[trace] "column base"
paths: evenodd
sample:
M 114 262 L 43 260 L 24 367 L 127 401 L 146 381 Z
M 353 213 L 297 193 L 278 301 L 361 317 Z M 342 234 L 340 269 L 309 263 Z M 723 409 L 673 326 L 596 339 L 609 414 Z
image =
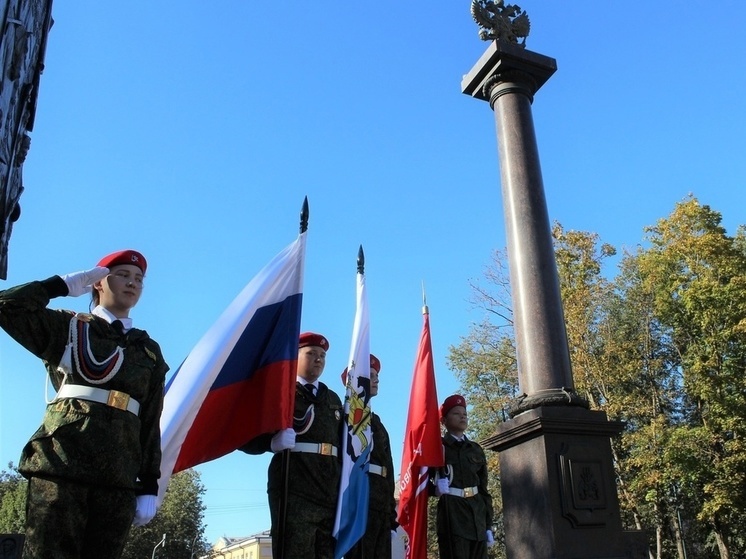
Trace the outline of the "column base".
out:
M 507 554 L 510 559 L 646 559 L 647 546 L 644 534 L 623 530 L 612 462 L 610 437 L 618 435 L 623 429 L 623 423 L 609 421 L 604 412 L 587 410 L 577 405 L 538 407 L 521 413 L 498 427 L 496 434 L 481 443 L 485 448 L 500 452 L 501 489 L 503 500 Z
M 525 394 L 517 398 L 510 403 L 508 409 L 508 414 L 512 418 L 522 413 L 539 407 L 552 406 L 577 406 L 588 409 L 589 405 L 588 401 L 581 397 L 571 389 L 562 388 L 560 389 L 550 389 L 540 390 L 528 395 Z

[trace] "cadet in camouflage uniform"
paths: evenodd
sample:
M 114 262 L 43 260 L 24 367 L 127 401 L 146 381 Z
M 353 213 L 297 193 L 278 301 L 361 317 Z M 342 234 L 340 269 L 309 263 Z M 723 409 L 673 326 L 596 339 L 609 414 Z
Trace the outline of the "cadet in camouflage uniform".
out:
M 129 312 L 140 298 L 147 263 L 141 254 L 128 250 L 108 255 L 94 269 L 32 282 L 0 292 L 0 326 L 25 348 L 43 360 L 57 395 L 47 407 L 42 424 L 23 449 L 18 469 L 29 481 L 26 509 L 26 538 L 23 556 L 28 559 L 119 559 L 131 524 L 144 525 L 155 513 L 161 455 L 159 421 L 162 406 L 164 379 L 168 369 L 158 345 L 145 331 L 132 328 Z M 68 295 L 77 296 L 92 290 L 95 307 L 90 315 L 46 308 L 51 298 Z
M 369 507 L 366 531 L 361 541 L 357 544 L 345 555 L 345 559 L 392 559 L 392 532 L 399 526 L 396 521 L 395 482 L 393 474 L 393 461 L 389 436 L 378 415 L 372 412 L 371 427 L 373 442 L 369 470 Z M 370 354 L 370 394 L 371 398 L 377 395 L 379 386 L 380 361 L 375 355 Z M 346 386 L 346 369 L 343 375 L 343 382 Z
M 318 380 L 323 372 L 329 344 L 324 336 L 309 332 L 300 335 L 294 415 L 294 428 L 280 431 L 271 438 L 259 438 L 240 449 L 251 454 L 257 454 L 271 450 L 276 453 L 270 463 L 268 474 L 268 494 L 272 524 L 271 529 L 273 557 L 280 559 L 280 504 L 284 489 L 282 471 L 283 450 L 290 450 L 287 484 L 287 513 L 282 536 L 284 540 L 284 559 L 333 559 L 335 543 L 333 534 L 341 471 L 340 446 L 343 408 L 339 396 Z
M 447 433 L 442 438 L 445 457 L 445 470 L 434 471 L 434 493 L 439 497 L 436 520 L 440 559 L 487 559 L 487 547 L 495 544 L 491 529 L 493 513 L 492 499 L 487 489 L 488 477 L 486 457 L 480 445 L 467 439 L 464 434 L 468 426 L 465 398 L 459 395 L 454 395 L 447 398 L 441 406 L 441 420 Z

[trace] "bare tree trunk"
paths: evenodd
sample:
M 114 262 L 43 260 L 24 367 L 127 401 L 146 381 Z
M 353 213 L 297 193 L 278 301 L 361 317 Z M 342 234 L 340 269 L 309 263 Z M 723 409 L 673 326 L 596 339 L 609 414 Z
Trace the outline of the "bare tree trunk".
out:
M 730 554 L 727 539 L 723 531 L 717 525 L 714 530 L 715 537 L 721 559 L 730 559 Z
M 677 549 L 678 557 L 680 559 L 687 559 L 687 556 L 685 548 L 685 543 L 684 541 L 680 523 L 678 521 L 678 515 L 671 519 L 672 529 Z
M 662 559 L 663 547 L 663 524 L 661 520 L 662 516 L 660 512 L 660 507 L 657 502 L 654 506 L 653 518 L 655 519 L 655 534 L 656 544 L 655 559 Z
M 661 524 L 656 524 L 656 559 L 662 559 L 663 543 L 663 532 Z
M 628 490 L 625 482 L 617 471 L 617 480 L 621 495 L 628 504 L 634 520 L 635 526 L 637 530 L 644 531 L 635 503 L 634 499 Z M 616 464 L 619 464 L 619 461 L 616 449 L 612 443 L 612 449 L 613 461 L 616 470 Z M 649 559 L 655 559 L 652 551 L 648 545 L 648 553 Z

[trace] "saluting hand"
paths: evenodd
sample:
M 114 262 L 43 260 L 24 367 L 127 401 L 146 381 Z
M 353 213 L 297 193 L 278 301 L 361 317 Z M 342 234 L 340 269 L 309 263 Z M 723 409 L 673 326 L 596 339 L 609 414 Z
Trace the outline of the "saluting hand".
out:
M 109 275 L 109 269 L 105 267 L 99 267 L 97 266 L 89 270 L 76 272 L 61 276 L 68 288 L 68 296 L 76 297 L 84 294 L 88 292 L 93 284 Z

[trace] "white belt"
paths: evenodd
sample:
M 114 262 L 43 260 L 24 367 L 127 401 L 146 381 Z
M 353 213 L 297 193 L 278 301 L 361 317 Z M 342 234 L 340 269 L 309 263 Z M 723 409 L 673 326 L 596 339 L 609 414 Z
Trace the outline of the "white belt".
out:
M 62 386 L 57 394 L 56 399 L 75 398 L 104 404 L 122 410 L 126 410 L 137 416 L 140 408 L 140 404 L 126 393 L 114 390 L 108 390 L 87 386 L 70 384 L 66 384 Z
M 450 486 L 448 494 L 454 496 L 466 498 L 474 496 L 478 493 L 478 486 L 464 488 L 463 489 L 451 487 Z
M 383 466 L 376 465 L 371 463 L 370 465 L 369 463 L 369 473 L 371 473 L 379 475 L 386 479 L 387 475 L 387 468 Z
M 325 455 L 326 456 L 331 456 L 338 457 L 338 448 L 330 443 L 314 443 L 296 442 L 294 448 L 291 449 L 292 452 L 301 452 Z

